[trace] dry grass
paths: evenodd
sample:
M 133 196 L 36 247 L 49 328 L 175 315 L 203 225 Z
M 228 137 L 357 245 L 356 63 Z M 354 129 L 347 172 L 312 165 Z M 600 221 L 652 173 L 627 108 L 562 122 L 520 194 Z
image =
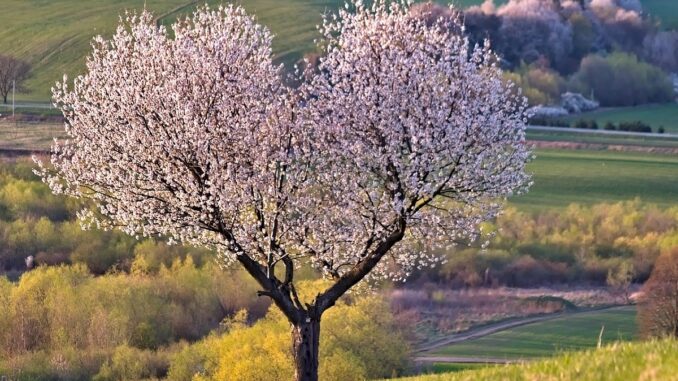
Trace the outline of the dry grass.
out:
M 401 289 L 392 291 L 390 295 L 392 310 L 403 326 L 415 326 L 416 330 L 412 339 L 417 342 L 425 342 L 433 338 L 460 332 L 482 325 L 507 319 L 559 312 L 574 307 L 592 307 L 619 304 L 623 301 L 615 294 L 604 288 L 568 289 L 557 289 L 545 288 L 523 289 L 508 288 L 449 290 L 432 287 L 423 287 L 419 289 Z
M 54 138 L 59 138 L 63 136 L 63 126 L 59 124 L 29 123 L 16 123 L 8 121 L 0 121 L 0 150 L 5 151 L 45 151 L 49 150 Z

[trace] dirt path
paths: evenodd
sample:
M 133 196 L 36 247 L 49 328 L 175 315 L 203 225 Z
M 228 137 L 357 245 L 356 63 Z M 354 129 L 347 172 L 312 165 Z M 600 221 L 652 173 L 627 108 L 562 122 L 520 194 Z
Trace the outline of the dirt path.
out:
M 414 351 L 415 355 L 420 355 L 425 352 L 429 352 L 438 348 L 453 344 L 475 339 L 508 329 L 530 324 L 549 320 L 568 315 L 581 314 L 608 309 L 624 307 L 625 306 L 609 306 L 596 308 L 582 309 L 571 312 L 564 312 L 509 320 L 470 330 L 466 332 L 450 335 L 424 344 L 420 346 Z M 417 356 L 414 361 L 429 361 L 426 359 L 464 359 L 468 361 L 433 361 L 436 362 L 483 362 L 506 363 L 509 361 L 502 359 L 489 359 L 452 357 L 430 356 Z M 489 360 L 498 360 L 496 362 Z

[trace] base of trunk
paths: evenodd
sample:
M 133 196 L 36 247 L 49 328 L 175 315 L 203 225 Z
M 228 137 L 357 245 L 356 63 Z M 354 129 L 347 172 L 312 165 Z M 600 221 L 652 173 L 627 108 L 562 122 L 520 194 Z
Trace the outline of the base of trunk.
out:
M 295 366 L 295 381 L 318 381 L 318 356 L 319 348 L 320 322 L 307 317 L 303 322 L 292 326 L 293 351 Z

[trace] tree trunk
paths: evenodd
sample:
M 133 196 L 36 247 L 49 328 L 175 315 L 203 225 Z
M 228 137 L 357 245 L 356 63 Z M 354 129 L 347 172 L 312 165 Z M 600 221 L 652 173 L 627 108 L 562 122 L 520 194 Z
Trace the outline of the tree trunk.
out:
M 293 351 L 295 366 L 295 381 L 318 381 L 319 338 L 320 334 L 320 323 L 319 319 L 304 318 L 305 320 L 297 324 L 292 326 Z

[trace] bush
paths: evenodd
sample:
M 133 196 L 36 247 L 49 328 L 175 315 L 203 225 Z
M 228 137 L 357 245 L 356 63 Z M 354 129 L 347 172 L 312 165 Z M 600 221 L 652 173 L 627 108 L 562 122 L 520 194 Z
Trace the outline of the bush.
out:
M 407 344 L 396 329 L 388 304 L 380 298 L 357 298 L 351 302 L 341 301 L 325 314 L 321 327 L 323 340 L 320 349 L 320 378 L 330 380 L 356 380 L 382 378 L 400 374 L 404 371 L 409 351 Z M 246 324 L 247 319 L 242 315 L 226 325 L 227 332 L 220 336 L 214 335 L 188 347 L 178 355 L 172 363 L 167 378 L 173 381 L 189 381 L 196 372 L 202 373 L 198 380 L 280 380 L 293 378 L 291 355 L 289 348 L 289 324 L 281 312 L 272 309 L 263 319 L 250 326 Z M 299 287 L 313 290 L 319 287 L 310 283 Z
M 532 65 L 527 65 L 523 64 L 513 72 L 505 72 L 505 78 L 513 82 L 521 89 L 523 93 L 528 99 L 529 104 L 533 106 L 540 105 L 549 105 L 559 103 L 561 94 L 565 88 L 565 80 L 555 71 L 537 63 Z
M 657 261 L 650 277 L 643 287 L 641 300 L 638 311 L 638 319 L 642 334 L 646 337 L 669 337 L 678 338 L 678 308 L 676 304 L 678 300 L 678 246 L 662 254 Z
M 620 122 L 618 129 L 620 131 L 638 132 L 645 133 L 652 133 L 652 127 L 640 121 L 635 121 L 633 122 Z
M 636 201 L 611 204 L 601 204 L 588 207 L 573 205 L 560 212 L 522 213 L 509 207 L 496 221 L 494 225 L 484 230 L 497 233 L 490 239 L 487 250 L 475 247 L 451 250 L 441 253 L 447 260 L 438 270 L 417 274 L 424 281 L 446 281 L 449 287 L 470 287 L 506 285 L 531 287 L 552 284 L 573 282 L 606 285 L 610 274 L 617 275 L 622 267 L 630 264 L 634 282 L 643 282 L 648 276 L 659 253 L 678 245 L 678 208 L 664 210 L 652 205 L 646 205 Z
M 607 56 L 595 55 L 589 55 L 583 59 L 578 72 L 574 74 L 570 80 L 568 87 L 571 91 L 587 94 L 592 94 L 600 102 L 601 106 L 631 106 L 649 103 L 661 103 L 673 100 L 674 92 L 672 84 L 668 77 L 661 69 L 639 60 L 635 55 L 618 52 Z
M 588 120 L 580 119 L 575 122 L 574 122 L 572 126 L 573 128 L 584 129 L 591 129 L 596 130 L 598 129 L 598 125 L 596 121 L 594 120 Z

